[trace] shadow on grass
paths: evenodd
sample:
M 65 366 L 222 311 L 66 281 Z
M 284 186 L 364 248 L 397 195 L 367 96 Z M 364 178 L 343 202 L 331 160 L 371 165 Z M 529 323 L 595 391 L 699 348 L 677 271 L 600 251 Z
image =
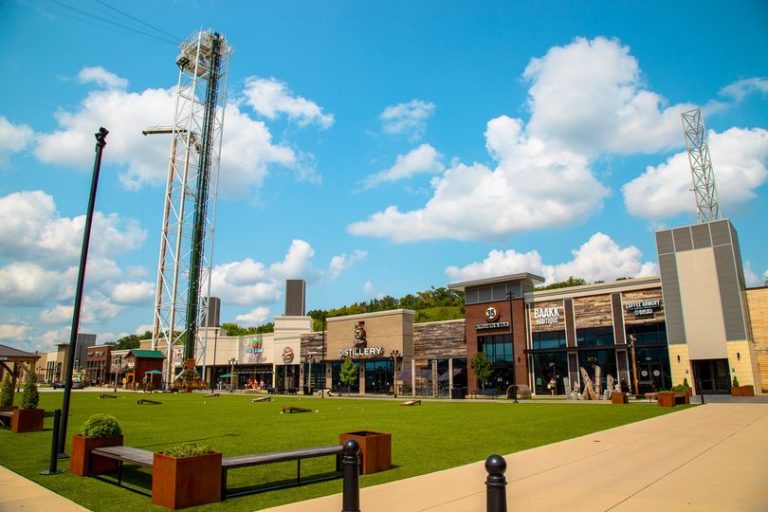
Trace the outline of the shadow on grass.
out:
M 91 476 L 97 480 L 115 485 L 134 493 L 149 497 L 151 497 L 152 483 L 152 473 L 144 470 L 137 466 L 128 466 L 122 468 L 122 480 L 121 482 L 119 472 Z
M 225 490 L 224 499 L 260 493 L 275 490 L 304 486 L 311 484 L 342 478 L 342 473 L 338 471 L 330 471 L 322 473 L 316 474 L 309 477 L 302 477 L 300 481 L 295 478 L 274 481 L 264 484 L 252 486 L 242 486 L 229 488 Z
M 190 443 L 197 442 L 206 441 L 216 439 L 237 437 L 241 437 L 241 434 L 235 433 L 228 433 L 223 435 L 203 437 L 192 439 L 178 439 L 174 444 Z M 168 443 L 153 443 L 155 444 L 141 445 L 136 445 L 136 447 L 146 449 L 151 449 L 154 447 L 164 446 Z

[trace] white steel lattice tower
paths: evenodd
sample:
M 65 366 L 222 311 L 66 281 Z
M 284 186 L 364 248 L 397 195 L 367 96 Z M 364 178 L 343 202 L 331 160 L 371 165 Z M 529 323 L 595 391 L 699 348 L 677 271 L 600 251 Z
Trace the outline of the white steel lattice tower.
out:
M 174 122 L 168 131 L 172 136 L 160 247 L 154 315 L 153 348 L 167 351 L 166 383 L 172 384 L 174 380 L 174 348 L 184 347 L 184 360 L 205 358 L 208 329 L 198 341 L 197 327 L 205 323 L 210 285 L 220 159 L 226 98 L 226 80 L 231 50 L 224 37 L 211 31 L 200 31 L 182 43 L 176 63 L 179 68 Z M 194 350 L 197 341 L 200 350 Z
M 712 221 L 720 219 L 719 203 L 708 145 L 706 131 L 700 109 L 698 108 L 681 114 L 689 161 L 692 174 L 693 188 L 696 201 L 699 223 Z

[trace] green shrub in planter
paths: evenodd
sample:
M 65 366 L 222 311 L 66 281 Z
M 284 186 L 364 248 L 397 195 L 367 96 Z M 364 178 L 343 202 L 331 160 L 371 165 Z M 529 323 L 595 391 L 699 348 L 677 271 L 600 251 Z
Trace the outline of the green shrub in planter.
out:
M 39 392 L 37 386 L 37 379 L 35 374 L 31 371 L 27 373 L 24 386 L 21 407 L 23 409 L 36 409 L 38 405 L 40 397 L 39 396 Z
M 10 408 L 13 403 L 13 396 L 14 392 L 11 379 L 9 374 L 6 375 L 0 387 L 0 408 Z
M 740 385 L 739 381 L 737 377 L 738 376 L 733 376 L 732 383 L 732 387 L 739 387 Z
M 198 445 L 197 443 L 189 442 L 173 446 L 159 453 L 172 457 L 179 458 L 198 456 L 213 453 L 213 450 L 207 445 Z
M 119 436 L 123 434 L 120 426 L 116 419 L 113 416 L 104 414 L 94 414 L 84 423 L 81 429 L 81 435 L 85 437 L 95 437 L 99 438 Z

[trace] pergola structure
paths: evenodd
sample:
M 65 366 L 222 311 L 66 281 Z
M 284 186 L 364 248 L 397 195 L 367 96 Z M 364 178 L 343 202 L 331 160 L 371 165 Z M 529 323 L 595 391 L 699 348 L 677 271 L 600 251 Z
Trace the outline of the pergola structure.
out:
M 18 380 L 21 375 L 22 371 L 30 372 L 31 370 L 34 374 L 35 369 L 35 365 L 40 356 L 36 354 L 19 350 L 15 348 L 4 345 L 0 345 L 0 382 L 5 378 L 5 371 L 11 374 L 13 389 L 16 389 Z M 25 363 L 29 365 L 25 371 L 24 368 Z

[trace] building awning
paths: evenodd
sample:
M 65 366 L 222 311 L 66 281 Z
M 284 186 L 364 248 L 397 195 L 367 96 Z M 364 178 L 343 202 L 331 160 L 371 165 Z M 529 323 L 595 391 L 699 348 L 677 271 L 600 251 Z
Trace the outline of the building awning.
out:
M 155 350 L 146 350 L 136 349 L 130 351 L 129 355 L 132 354 L 135 358 L 156 359 L 164 359 L 164 356 L 162 352 Z

